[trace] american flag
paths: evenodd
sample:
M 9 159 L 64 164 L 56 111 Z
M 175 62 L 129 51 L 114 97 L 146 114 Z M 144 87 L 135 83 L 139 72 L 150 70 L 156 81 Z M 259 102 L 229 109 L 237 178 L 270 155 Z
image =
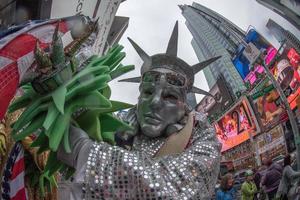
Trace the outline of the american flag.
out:
M 5 200 L 27 200 L 27 199 L 24 181 L 25 172 L 24 155 L 24 151 L 23 147 L 21 143 L 17 142 L 13 147 L 11 151 L 6 164 L 4 170 L 3 176 L 1 182 L 2 188 L 1 186 L 2 199 Z
M 53 20 L 42 21 L 35 22 L 33 21 L 28 23 L 27 25 L 20 29 L 16 28 L 14 33 L 13 31 L 8 32 L 9 34 L 4 36 L 1 33 L 2 39 L 0 36 L 0 120 L 3 118 L 7 110 L 9 104 L 16 92 L 20 81 L 24 75 L 34 62 L 34 56 L 33 52 L 36 44 L 36 41 L 39 40 L 41 48 L 47 48 L 52 41 L 52 37 L 56 26 L 59 20 Z M 60 33 L 65 34 L 74 24 L 78 20 L 80 16 L 76 16 L 72 17 L 68 17 L 60 20 L 60 24 L 59 29 Z
M 14 96 L 17 90 L 20 81 L 26 72 L 31 66 L 34 61 L 34 57 L 33 52 L 38 39 L 41 47 L 42 48 L 47 48 L 52 41 L 52 37 L 56 26 L 59 20 L 48 20 L 46 21 L 30 22 L 20 29 L 16 27 L 15 31 L 8 31 L 7 34 L 0 34 L 0 121 L 4 117 L 10 102 Z M 25 171 L 24 160 L 24 151 L 22 146 L 20 143 L 16 143 L 11 152 L 7 161 L 2 179 L 0 199 L 7 200 L 27 200 L 24 180 Z M 69 31 L 76 21 L 81 16 L 75 16 L 73 17 L 68 17 L 60 20 L 59 29 L 60 33 L 64 34 Z

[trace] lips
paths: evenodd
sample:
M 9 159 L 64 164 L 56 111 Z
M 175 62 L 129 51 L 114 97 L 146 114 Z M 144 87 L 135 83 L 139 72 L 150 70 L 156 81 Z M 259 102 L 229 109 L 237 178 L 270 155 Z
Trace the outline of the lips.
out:
M 157 124 L 161 122 L 161 121 L 160 117 L 150 114 L 146 114 L 144 115 L 145 121 L 147 121 L 149 123 L 153 124 Z

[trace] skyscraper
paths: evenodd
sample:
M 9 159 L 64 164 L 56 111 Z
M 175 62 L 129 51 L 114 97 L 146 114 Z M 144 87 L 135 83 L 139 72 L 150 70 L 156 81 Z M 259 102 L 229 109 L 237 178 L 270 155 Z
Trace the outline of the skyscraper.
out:
M 296 49 L 298 53 L 299 51 L 300 53 L 300 40 L 292 33 L 288 30 L 285 29 L 278 24 L 274 21 L 271 19 L 269 19 L 268 24 L 267 22 L 266 26 L 277 40 L 280 42 L 285 41 L 285 42 L 288 47 L 292 47 Z
M 192 45 L 199 60 L 200 61 L 207 59 L 211 57 L 220 55 L 223 57 L 203 70 L 210 89 L 215 85 L 219 76 L 222 74 L 234 94 L 239 91 L 246 90 L 242 79 L 231 60 L 231 53 L 235 51 L 240 43 L 242 43 L 245 35 L 245 32 L 217 13 L 194 2 L 192 6 L 186 5 L 180 6 L 183 16 L 187 19 L 186 24 L 192 35 L 193 36 Z
M 287 20 L 292 24 L 299 30 L 300 30 L 300 2 L 297 0 L 255 0 L 259 3 L 267 7 L 272 10 L 276 13 L 280 15 Z

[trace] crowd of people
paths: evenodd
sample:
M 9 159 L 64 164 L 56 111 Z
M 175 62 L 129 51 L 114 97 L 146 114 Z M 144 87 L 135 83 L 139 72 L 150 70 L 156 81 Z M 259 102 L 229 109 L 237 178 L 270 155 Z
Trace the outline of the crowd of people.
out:
M 299 188 L 300 172 L 294 170 L 291 165 L 292 164 L 292 160 L 290 155 L 286 155 L 284 159 L 283 166 L 278 163 L 272 161 L 272 159 L 266 159 L 263 165 L 258 168 L 250 169 L 245 172 L 245 179 L 240 188 L 236 186 L 235 182 L 234 175 L 230 173 L 225 174 L 220 180 L 220 186 L 216 192 L 216 200 L 234 200 L 238 199 L 247 200 L 296 200 L 300 199 Z

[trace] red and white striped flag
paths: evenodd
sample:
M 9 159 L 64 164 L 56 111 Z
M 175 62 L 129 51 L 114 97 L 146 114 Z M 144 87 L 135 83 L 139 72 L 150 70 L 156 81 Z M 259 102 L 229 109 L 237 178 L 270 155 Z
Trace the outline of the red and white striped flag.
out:
M 7 110 L 9 104 L 16 92 L 20 81 L 24 75 L 34 62 L 34 56 L 33 52 L 36 44 L 36 41 L 39 40 L 41 48 L 47 48 L 52 41 L 52 37 L 56 26 L 59 20 L 48 20 L 48 21 L 37 23 L 32 22 L 30 23 L 22 29 L 18 31 L 8 35 L 3 38 L 0 38 L 0 120 L 3 118 Z M 73 26 L 74 22 L 79 16 L 74 17 L 70 17 L 62 19 L 60 21 L 59 31 L 64 34 Z
M 8 158 L 8 160 L 5 166 L 1 184 L 2 184 L 1 190 L 2 198 L 4 200 L 26 200 L 28 199 L 26 193 L 25 185 L 24 181 L 25 173 L 24 154 L 24 150 L 22 144 L 18 142 L 14 146 Z

